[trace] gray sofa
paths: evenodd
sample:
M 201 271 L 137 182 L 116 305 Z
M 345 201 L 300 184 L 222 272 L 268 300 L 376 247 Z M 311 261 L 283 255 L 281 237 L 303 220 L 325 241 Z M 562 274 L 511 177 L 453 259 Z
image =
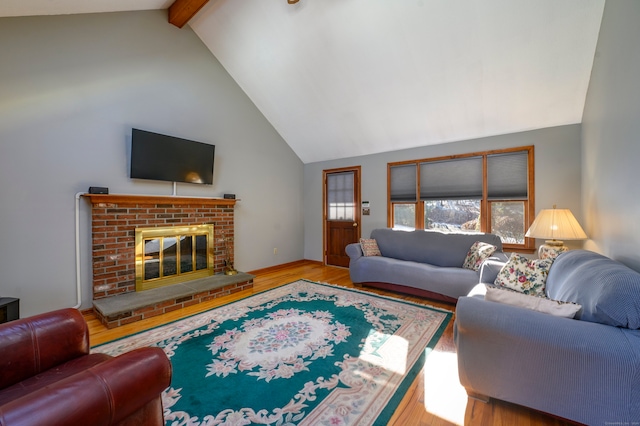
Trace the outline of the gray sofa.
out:
M 527 309 L 485 300 L 481 294 L 460 298 L 457 305 L 454 337 L 457 348 L 460 381 L 470 396 L 485 398 L 491 397 L 525 406 L 574 421 L 591 425 L 620 424 L 638 424 L 640 420 L 640 273 L 604 256 L 586 250 L 575 250 L 561 254 L 551 266 L 546 283 L 546 296 L 552 299 L 577 303 L 582 306 L 574 319 L 562 318 Z
M 423 296 L 455 303 L 459 297 L 467 295 L 472 288 L 482 281 L 481 272 L 462 268 L 466 255 L 474 242 L 479 241 L 488 243 L 498 247 L 491 259 L 507 260 L 506 255 L 502 251 L 502 243 L 497 235 L 476 233 L 468 234 L 445 233 L 433 231 L 398 231 L 390 229 L 376 229 L 371 232 L 371 238 L 376 240 L 382 256 L 364 256 L 360 244 L 351 244 L 346 247 L 346 252 L 350 258 L 349 270 L 352 282 L 357 285 L 368 285 Z

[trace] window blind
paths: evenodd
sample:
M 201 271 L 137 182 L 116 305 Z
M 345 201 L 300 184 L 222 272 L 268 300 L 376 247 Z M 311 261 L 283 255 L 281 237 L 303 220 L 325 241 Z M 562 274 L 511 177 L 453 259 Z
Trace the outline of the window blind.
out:
M 420 200 L 465 199 L 481 199 L 483 194 L 483 164 L 482 157 L 470 157 L 457 159 L 420 163 Z
M 343 203 L 353 203 L 354 185 L 354 172 L 344 172 L 342 173 L 332 173 L 327 175 L 327 193 L 328 201 L 330 204 Z
M 417 168 L 415 164 L 392 166 L 390 166 L 390 197 L 392 202 L 416 202 L 417 182 Z
M 528 151 L 517 152 L 487 155 L 487 171 L 488 199 L 493 200 L 498 199 L 519 200 L 528 198 Z

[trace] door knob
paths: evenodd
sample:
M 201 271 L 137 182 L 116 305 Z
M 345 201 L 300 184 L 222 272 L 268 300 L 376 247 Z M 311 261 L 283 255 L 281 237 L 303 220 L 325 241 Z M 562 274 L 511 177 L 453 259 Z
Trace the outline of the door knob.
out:
M 354 222 L 352 226 L 355 227 L 359 226 L 358 225 L 357 222 Z

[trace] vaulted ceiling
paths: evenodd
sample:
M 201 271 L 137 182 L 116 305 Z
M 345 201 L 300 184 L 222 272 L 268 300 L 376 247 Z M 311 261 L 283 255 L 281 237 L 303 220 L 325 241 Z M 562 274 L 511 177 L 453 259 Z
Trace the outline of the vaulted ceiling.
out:
M 211 0 L 187 23 L 196 33 L 284 139 L 305 163 L 409 148 L 581 122 L 605 0 L 301 0 L 291 5 L 285 0 Z M 0 16 L 48 15 L 170 8 L 174 0 L 1 0 Z

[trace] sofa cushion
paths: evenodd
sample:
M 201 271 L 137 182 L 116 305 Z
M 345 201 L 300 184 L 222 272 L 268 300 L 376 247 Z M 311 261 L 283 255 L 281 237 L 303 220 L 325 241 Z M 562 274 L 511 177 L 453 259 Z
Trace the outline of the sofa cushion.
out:
M 568 318 L 573 318 L 580 309 L 580 305 L 570 302 L 564 302 L 555 300 L 540 296 L 534 296 L 511 290 L 490 286 L 486 286 L 485 300 L 508 304 L 513 306 L 517 306 L 556 316 Z
M 470 246 L 476 241 L 482 241 L 493 245 L 502 251 L 502 244 L 500 238 L 493 234 L 471 233 L 447 233 L 421 230 L 413 231 L 402 231 L 383 228 L 371 231 L 371 238 L 375 239 L 383 256 L 395 259 L 412 261 L 436 266 L 461 268 Z
M 22 381 L 12 386 L 0 391 L 0 405 L 3 405 L 10 401 L 14 400 L 60 381 L 101 363 L 113 358 L 105 354 L 97 353 L 78 357 L 56 366 Z
M 525 294 L 545 296 L 545 286 L 548 274 L 554 260 L 548 259 L 529 259 L 516 253 L 512 253 L 508 261 L 500 271 L 495 281 L 495 285 L 512 289 Z
M 380 251 L 375 239 L 367 239 L 361 238 L 360 243 L 362 250 L 364 256 L 381 256 Z
M 89 330 L 82 314 L 76 309 L 61 309 L 52 312 L 48 312 L 9 322 L 0 325 L 0 340 L 2 347 L 0 358 L 0 389 L 4 389 L 74 358 L 85 356 L 90 350 Z
M 463 268 L 478 271 L 484 260 L 490 257 L 497 249 L 497 247 L 493 245 L 479 241 L 477 241 L 472 244 L 467 254 L 464 262 L 462 266 Z
M 350 273 L 353 283 L 386 283 L 414 288 L 440 294 L 456 299 L 467 294 L 478 282 L 478 272 L 458 267 L 439 267 L 423 263 L 399 260 L 383 256 L 374 256 L 366 257 L 362 256 L 350 266 Z
M 640 329 L 640 273 L 635 271 L 616 261 L 602 255 L 586 250 L 572 250 L 561 254 L 557 257 L 549 274 L 547 282 L 547 296 L 554 299 L 573 302 L 582 305 L 582 309 L 576 314 L 576 319 L 632 329 Z

